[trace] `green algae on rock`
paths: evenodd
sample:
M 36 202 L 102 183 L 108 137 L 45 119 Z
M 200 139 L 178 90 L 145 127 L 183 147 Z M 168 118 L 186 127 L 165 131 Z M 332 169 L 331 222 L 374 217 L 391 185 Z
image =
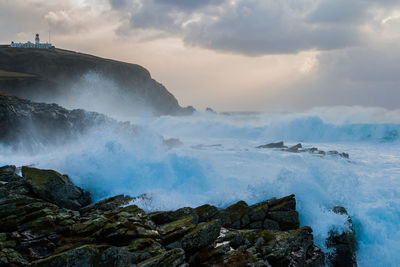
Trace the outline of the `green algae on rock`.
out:
M 242 200 L 222 210 L 208 204 L 195 208 L 186 207 L 173 211 L 163 211 L 148 213 L 136 206 L 128 204 L 133 198 L 121 195 L 102 200 L 96 203 L 77 206 L 66 204 L 70 201 L 78 202 L 84 191 L 77 187 L 57 191 L 56 187 L 74 186 L 67 177 L 51 170 L 43 170 L 27 167 L 22 168 L 23 177 L 16 175 L 13 167 L 7 167 L 0 186 L 0 266 L 19 266 L 23 265 L 42 266 L 223 266 L 324 266 L 324 254 L 313 242 L 312 230 L 308 227 L 298 228 L 298 214 L 295 210 L 295 199 L 293 195 L 279 199 L 272 199 L 250 206 Z M 77 194 L 61 196 L 59 192 L 73 192 Z

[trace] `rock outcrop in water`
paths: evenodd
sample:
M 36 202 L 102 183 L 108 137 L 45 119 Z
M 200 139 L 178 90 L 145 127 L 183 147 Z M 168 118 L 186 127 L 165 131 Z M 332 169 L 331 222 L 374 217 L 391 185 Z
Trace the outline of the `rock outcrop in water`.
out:
M 274 143 L 270 143 L 263 145 L 258 146 L 255 148 L 278 148 L 282 151 L 290 152 L 295 153 L 302 153 L 306 152 L 322 156 L 329 155 L 337 156 L 349 159 L 349 154 L 344 152 L 340 153 L 336 150 L 328 151 L 319 150 L 318 148 L 314 147 L 308 148 L 304 148 L 301 143 L 299 143 L 293 146 L 289 147 L 285 145 L 283 141 L 278 142 Z
M 186 207 L 175 211 L 164 211 L 148 213 L 129 203 L 132 198 L 127 196 L 116 196 L 90 205 L 83 190 L 71 184 L 67 177 L 53 171 L 22 167 L 23 178 L 18 175 L 14 166 L 7 166 L 0 169 L 0 266 L 143 266 L 324 266 L 324 253 L 314 245 L 311 227 L 304 226 L 300 228 L 294 195 L 278 199 L 272 199 L 250 206 L 242 200 L 222 210 L 210 205 L 205 205 L 195 208 Z M 56 180 L 62 188 L 69 185 L 76 188 L 66 190 L 61 202 L 55 198 L 58 193 L 44 190 L 51 187 Z M 73 210 L 67 208 L 69 201 L 81 203 L 80 208 L 73 206 Z M 35 188 L 40 181 L 43 191 Z
M 0 92 L 40 102 L 56 102 L 60 98 L 68 98 L 74 85 L 87 73 L 95 73 L 105 79 L 112 81 L 118 89 L 118 94 L 123 95 L 128 105 L 134 106 L 140 103 L 149 108 L 157 115 L 185 115 L 190 114 L 195 110 L 191 107 L 182 108 L 176 99 L 164 86 L 153 79 L 148 70 L 138 65 L 126 63 L 60 49 L 29 49 L 0 47 Z M 114 88 L 109 88 L 109 98 L 113 95 Z M 92 97 L 97 96 L 96 92 L 92 92 Z M 80 94 L 78 89 L 74 94 Z
M 356 252 L 356 241 L 355 232 L 353 227 L 353 223 L 345 208 L 340 206 L 333 207 L 333 212 L 338 214 L 345 215 L 347 218 L 348 229 L 344 231 L 338 231 L 337 229 L 333 229 L 329 232 L 329 236 L 326 242 L 327 248 L 330 249 L 330 253 L 327 256 L 327 261 L 330 266 L 353 267 L 357 267 Z

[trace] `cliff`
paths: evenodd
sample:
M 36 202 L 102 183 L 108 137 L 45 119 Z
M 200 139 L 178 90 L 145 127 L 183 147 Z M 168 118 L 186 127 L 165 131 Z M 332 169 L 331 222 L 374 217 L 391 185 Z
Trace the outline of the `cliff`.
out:
M 80 92 L 71 92 L 71 88 L 87 73 L 95 73 L 102 77 L 111 81 L 119 89 L 118 94 L 122 95 L 129 105 L 135 106 L 141 103 L 150 109 L 156 115 L 184 115 L 193 113 L 193 107 L 184 108 L 179 105 L 177 100 L 164 86 L 153 79 L 148 70 L 138 65 L 126 63 L 61 49 L 32 49 L 10 48 L 2 46 L 0 50 L 0 92 L 36 101 L 56 102 L 72 93 L 76 94 Z

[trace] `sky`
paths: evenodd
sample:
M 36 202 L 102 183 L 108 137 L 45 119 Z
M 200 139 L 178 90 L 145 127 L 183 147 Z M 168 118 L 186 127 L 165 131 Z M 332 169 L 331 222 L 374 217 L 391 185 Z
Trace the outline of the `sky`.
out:
M 35 32 L 41 33 L 42 42 L 49 39 L 57 47 L 142 65 L 149 70 L 153 78 L 168 88 L 183 106 L 192 105 L 198 109 L 210 107 L 218 111 L 291 111 L 308 109 L 320 106 L 376 106 L 391 109 L 400 109 L 400 1 L 396 0 L 177 0 L 65 0 L 61 1 L 35 0 L 0 0 L 0 43 L 33 41 Z

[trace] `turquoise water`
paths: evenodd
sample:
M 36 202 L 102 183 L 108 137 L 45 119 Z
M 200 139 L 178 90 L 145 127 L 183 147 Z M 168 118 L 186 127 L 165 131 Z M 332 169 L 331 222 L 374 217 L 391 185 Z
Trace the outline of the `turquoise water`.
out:
M 333 109 L 297 114 L 242 114 L 220 115 L 198 113 L 190 117 L 130 118 L 131 122 L 142 127 L 141 133 L 134 137 L 105 128 L 100 131 L 96 129 L 65 147 L 47 147 L 31 156 L 22 151 L 11 153 L 4 150 L 0 154 L 0 163 L 21 165 L 32 164 L 42 168 L 52 168 L 68 174 L 73 181 L 91 192 L 96 200 L 122 193 L 134 196 L 147 193 L 151 198 L 136 203 L 147 210 L 174 209 L 184 206 L 195 206 L 208 203 L 223 207 L 239 200 L 246 200 L 249 204 L 273 197 L 281 197 L 295 192 L 302 225 L 310 225 L 313 229 L 317 244 L 324 249 L 324 240 L 332 227 L 345 228 L 345 218 L 328 210 L 337 204 L 346 207 L 355 224 L 358 242 L 358 261 L 360 266 L 397 266 L 400 261 L 400 255 L 397 250 L 400 245 L 400 145 L 399 137 L 400 123 L 390 112 L 377 114 L 367 109 L 357 109 L 357 117 L 347 108 L 348 116 Z M 281 140 L 290 145 L 300 142 L 307 147 L 315 146 L 323 150 L 333 150 L 350 153 L 350 160 L 332 156 L 322 157 L 306 153 L 291 153 L 270 149 L 255 149 L 257 145 Z M 159 136 L 178 138 L 183 142 L 183 146 L 167 150 Z

